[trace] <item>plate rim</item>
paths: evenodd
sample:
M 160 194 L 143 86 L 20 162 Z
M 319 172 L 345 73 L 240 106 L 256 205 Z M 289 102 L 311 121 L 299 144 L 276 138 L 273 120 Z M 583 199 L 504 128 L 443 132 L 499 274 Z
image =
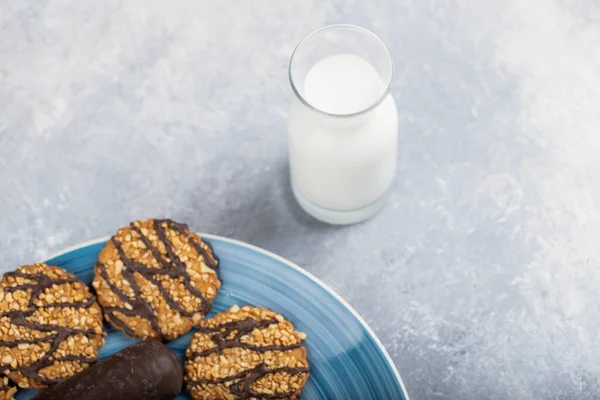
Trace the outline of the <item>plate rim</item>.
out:
M 229 238 L 219 235 L 197 232 L 200 237 L 224 242 L 243 247 L 270 257 L 284 264 L 303 275 L 319 286 L 331 295 L 345 307 L 356 319 L 373 339 L 379 350 L 383 355 L 387 363 L 391 367 L 395 377 L 401 388 L 406 400 L 410 400 L 409 396 L 401 376 L 393 360 L 376 334 L 359 313 L 342 297 L 328 285 L 310 272 L 302 268 L 298 265 L 270 251 L 243 241 Z M 50 260 L 76 250 L 93 245 L 108 241 L 111 236 L 105 236 L 82 242 L 47 255 L 43 260 Z

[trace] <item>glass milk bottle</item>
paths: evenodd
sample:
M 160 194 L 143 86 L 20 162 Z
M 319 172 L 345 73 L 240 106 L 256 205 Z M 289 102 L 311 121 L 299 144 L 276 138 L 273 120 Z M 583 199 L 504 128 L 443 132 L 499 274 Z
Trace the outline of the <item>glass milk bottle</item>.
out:
M 305 211 L 321 221 L 333 224 L 350 224 L 368 219 L 380 210 L 385 203 L 387 193 L 393 181 L 396 169 L 398 116 L 395 101 L 390 93 L 394 72 L 393 61 L 385 44 L 372 33 L 362 28 L 350 25 L 333 25 L 321 29 L 309 35 L 295 49 L 290 61 L 289 77 L 294 95 L 289 114 L 289 155 L 291 183 L 295 198 Z

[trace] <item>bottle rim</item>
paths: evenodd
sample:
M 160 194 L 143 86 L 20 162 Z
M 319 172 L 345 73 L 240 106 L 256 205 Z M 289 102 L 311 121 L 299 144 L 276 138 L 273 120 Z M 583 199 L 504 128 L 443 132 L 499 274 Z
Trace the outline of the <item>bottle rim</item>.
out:
M 307 35 L 295 48 L 291 56 L 288 68 L 288 74 L 289 80 L 292 90 L 297 98 L 307 107 L 313 111 L 329 117 L 340 118 L 349 118 L 359 116 L 369 112 L 382 103 L 391 91 L 395 73 L 395 69 L 391 53 L 387 45 L 376 35 L 372 32 L 364 28 L 350 24 L 336 24 L 323 27 Z M 340 29 L 354 30 L 366 35 L 375 40 L 385 51 L 389 63 L 390 71 L 390 75 L 385 89 L 380 97 L 373 103 L 364 109 L 350 113 L 333 113 L 322 110 L 314 106 L 303 97 L 294 82 L 292 70 L 292 66 L 298 51 L 307 41 L 313 38 L 317 35 L 326 31 L 335 30 L 342 30 Z

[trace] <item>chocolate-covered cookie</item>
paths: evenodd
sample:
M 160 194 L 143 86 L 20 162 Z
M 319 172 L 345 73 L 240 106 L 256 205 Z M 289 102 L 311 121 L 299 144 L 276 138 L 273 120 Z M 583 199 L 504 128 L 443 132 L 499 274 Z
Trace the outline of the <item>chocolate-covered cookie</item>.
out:
M 188 332 L 191 328 L 199 323 L 210 310 L 220 284 L 216 271 L 217 262 L 210 247 L 195 233 L 190 231 L 186 225 L 169 220 L 150 219 L 144 222 L 136 221 L 121 229 L 110 239 L 100 254 L 96 265 L 93 285 L 97 292 L 98 299 L 103 308 L 105 317 L 113 326 L 128 335 L 144 339 L 155 338 L 172 340 Z
M 21 387 L 45 388 L 81 371 L 97 360 L 99 348 L 103 345 L 102 316 L 101 310 L 87 286 L 70 273 L 60 268 L 39 263 L 20 267 L 16 271 L 5 274 L 0 282 L 0 370 Z
M 294 326 L 279 314 L 264 308 L 242 307 L 235 306 L 230 309 L 202 322 L 199 330 L 195 333 L 187 351 L 185 365 L 187 386 L 194 399 L 248 399 L 255 398 L 298 399 L 309 375 L 309 367 L 306 357 L 306 350 L 302 342 L 307 336 L 303 333 L 295 331 Z
M 165 345 L 156 340 L 148 340 L 130 346 L 95 364 L 81 373 L 56 385 L 37 396 L 34 400 L 168 400 L 173 398 L 181 392 L 183 384 L 183 373 L 180 361 Z

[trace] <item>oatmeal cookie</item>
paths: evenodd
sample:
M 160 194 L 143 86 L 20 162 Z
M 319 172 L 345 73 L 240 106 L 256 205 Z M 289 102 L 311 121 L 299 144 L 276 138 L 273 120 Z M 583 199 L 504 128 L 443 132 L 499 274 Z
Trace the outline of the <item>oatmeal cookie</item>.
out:
M 61 268 L 39 263 L 20 267 L 15 271 L 5 274 L 0 282 L 0 370 L 21 387 L 45 388 L 82 371 L 97 360 L 99 348 L 103 345 L 102 314 L 100 307 L 86 285 Z
M 294 326 L 279 314 L 264 308 L 234 306 L 228 310 L 218 314 L 213 318 L 202 322 L 200 328 L 194 335 L 187 351 L 185 365 L 187 386 L 194 399 L 212 400 L 221 399 L 248 399 L 261 398 L 298 399 L 309 376 L 309 367 L 306 357 L 306 350 L 302 343 L 307 336 L 303 333 L 295 331 Z
M 220 285 L 216 272 L 217 262 L 210 247 L 196 234 L 190 231 L 186 225 L 169 220 L 150 219 L 144 222 L 136 221 L 118 230 L 101 252 L 95 268 L 95 276 L 93 285 L 96 290 L 107 321 L 127 335 L 144 339 L 158 338 L 164 340 L 172 340 L 186 333 L 200 322 L 210 311 Z

